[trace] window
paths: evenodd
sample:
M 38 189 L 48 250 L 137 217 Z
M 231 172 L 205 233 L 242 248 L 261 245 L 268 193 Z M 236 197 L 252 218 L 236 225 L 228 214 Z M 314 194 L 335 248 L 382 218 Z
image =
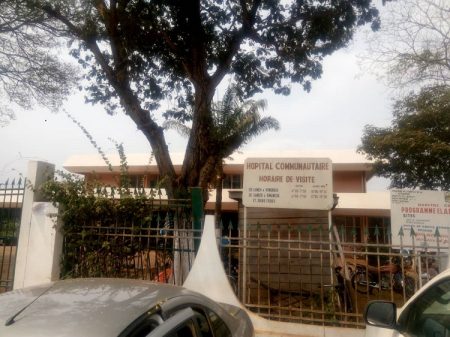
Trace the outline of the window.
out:
M 368 217 L 368 233 L 367 241 L 371 243 L 377 243 L 386 244 L 390 243 L 390 219 L 385 217 Z
M 336 225 L 340 238 L 341 242 L 361 242 L 361 217 L 356 217 L 348 216 L 346 217 L 340 216 L 334 218 L 334 224 Z
M 146 313 L 145 313 L 129 325 L 118 337 L 144 337 L 148 336 L 150 332 L 157 328 L 159 324 L 163 322 L 162 318 L 158 314 L 154 314 L 150 316 Z
M 196 336 L 195 331 L 195 327 L 192 321 L 188 321 L 183 325 L 179 327 L 174 331 L 173 331 L 166 337 L 192 337 Z
M 220 318 L 212 311 L 208 310 L 208 314 L 211 325 L 214 332 L 214 336 L 217 337 L 232 337 L 230 330 L 228 328 L 221 318 Z
M 160 183 L 159 176 L 157 175 L 129 175 L 128 177 L 129 183 L 131 188 L 155 188 L 159 186 L 159 181 Z
M 232 334 L 226 324 L 219 316 L 209 309 L 203 306 L 195 305 L 191 307 L 186 303 L 182 303 L 181 305 L 172 308 L 166 313 L 170 316 L 152 332 L 155 336 L 178 337 L 232 337 Z
M 150 176 L 147 176 L 148 181 L 147 182 L 147 186 L 145 187 L 154 188 L 159 187 L 160 185 L 160 177 L 157 175 L 149 175 Z
M 450 279 L 447 279 L 429 288 L 422 296 L 417 298 L 417 300 L 410 304 L 400 317 L 399 322 L 401 332 L 408 336 L 419 337 L 446 337 L 450 336 Z
M 168 318 L 153 330 L 150 335 L 153 336 L 178 337 L 201 337 L 200 330 L 197 324 L 197 316 L 200 315 L 189 307 L 185 307 L 170 313 L 172 314 Z
M 129 175 L 129 179 L 130 187 L 133 188 L 145 188 L 146 186 L 146 176 L 142 175 Z
M 202 337 L 213 337 L 213 335 L 208 321 L 204 314 L 197 312 L 195 319 L 199 328 Z
M 183 323 L 183 325 L 177 328 L 168 335 L 168 337 L 189 337 L 193 336 L 210 337 L 232 337 L 231 333 L 225 323 L 213 312 L 208 310 L 209 323 L 207 318 L 199 309 L 194 310 L 195 314 L 192 320 L 189 320 Z
M 226 174 L 224 177 L 222 184 L 222 187 L 225 189 L 241 189 L 242 187 L 242 182 L 241 175 L 232 175 Z
M 198 307 L 194 309 L 195 315 L 195 321 L 197 325 L 202 337 L 233 337 L 229 329 L 226 324 L 219 316 L 209 309 L 205 308 Z

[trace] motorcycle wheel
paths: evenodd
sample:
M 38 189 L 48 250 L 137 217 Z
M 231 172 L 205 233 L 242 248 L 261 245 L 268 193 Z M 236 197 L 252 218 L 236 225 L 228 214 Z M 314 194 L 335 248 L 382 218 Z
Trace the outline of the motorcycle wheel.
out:
M 359 293 L 366 294 L 371 291 L 370 284 L 372 281 L 370 274 L 366 274 L 365 272 L 357 272 L 352 276 L 351 281 L 353 288 L 357 290 Z

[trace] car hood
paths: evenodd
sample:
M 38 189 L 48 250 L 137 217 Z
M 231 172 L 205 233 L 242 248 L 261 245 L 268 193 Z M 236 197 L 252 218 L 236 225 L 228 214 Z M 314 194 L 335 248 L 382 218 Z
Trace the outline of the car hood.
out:
M 148 282 L 116 279 L 85 279 L 81 280 L 68 280 L 31 288 L 9 292 L 0 296 L 0 336 L 29 337 L 58 336 L 65 337 L 82 336 L 87 337 L 116 336 L 140 315 L 164 300 L 185 293 L 182 288 Z M 16 314 L 13 324 L 7 325 L 6 322 Z

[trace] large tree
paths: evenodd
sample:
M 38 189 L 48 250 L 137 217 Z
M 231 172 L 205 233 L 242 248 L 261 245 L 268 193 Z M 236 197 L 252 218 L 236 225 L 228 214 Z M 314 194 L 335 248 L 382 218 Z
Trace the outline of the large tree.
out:
M 260 112 L 266 108 L 266 100 L 245 100 L 242 98 L 243 92 L 235 85 L 230 85 L 227 89 L 222 99 L 211 104 L 211 109 L 212 121 L 210 135 L 210 141 L 221 146 L 215 150 L 215 155 L 204 165 L 203 170 L 214 171 L 214 173 L 207 173 L 208 176 L 216 175 L 218 168 L 220 172 L 222 160 L 230 156 L 237 150 L 254 138 L 270 129 L 279 130 L 279 123 L 274 117 L 262 117 Z M 165 128 L 174 129 L 181 135 L 188 137 L 192 134 L 192 128 L 178 119 L 173 119 L 169 119 L 163 123 Z M 193 114 L 193 110 L 189 109 L 185 116 L 191 120 Z
M 41 12 L 27 9 L 25 0 L 2 0 L 0 6 L 0 126 L 6 124 L 8 120 L 14 118 L 14 105 L 27 109 L 33 108 L 36 104 L 55 110 L 61 105 L 62 100 L 66 97 L 75 81 L 75 73 L 70 66 L 58 59 L 54 36 L 48 34 L 45 28 L 45 15 Z
M 279 121 L 272 117 L 262 117 L 260 111 L 264 110 L 266 106 L 266 101 L 262 100 L 248 100 L 246 101 L 242 100 L 240 90 L 235 86 L 229 87 L 221 101 L 213 103 L 212 108 L 214 128 L 214 136 L 221 145 L 215 165 L 215 187 L 216 191 L 215 210 L 215 217 L 217 224 L 220 224 L 222 216 L 222 191 L 224 175 L 223 168 L 223 160 L 231 155 L 241 147 L 259 135 L 269 130 L 279 130 Z
M 233 76 L 247 98 L 266 89 L 273 89 L 276 93 L 289 94 L 291 82 L 300 83 L 309 91 L 311 80 L 317 79 L 322 73 L 321 63 L 324 57 L 343 47 L 350 41 L 357 26 L 369 23 L 378 27 L 378 13 L 369 0 L 304 1 L 258 0 L 225 1 L 218 0 L 28 0 L 30 8 L 47 15 L 46 29 L 63 35 L 73 43 L 72 53 L 86 70 L 88 101 L 104 103 L 112 112 L 121 107 L 148 139 L 161 174 L 167 178 L 167 191 L 170 196 L 179 196 L 189 186 L 206 187 L 211 180 L 213 172 L 204 167 L 217 156 L 221 146 L 211 134 L 213 127 L 211 104 L 216 88 L 227 75 Z M 162 99 L 169 100 L 172 105 L 163 115 L 192 123 L 181 174 L 177 176 L 171 161 L 158 108 Z M 193 106 L 192 120 L 188 121 L 185 111 L 188 106 Z
M 375 34 L 369 34 L 368 49 L 362 59 L 381 77 L 385 79 L 386 84 L 394 88 L 408 91 L 419 87 L 437 84 L 450 84 L 450 8 L 448 0 L 404 0 L 390 2 L 382 12 L 382 23 L 379 31 Z
M 213 102 L 211 107 L 213 122 L 211 136 L 216 144 L 220 144 L 220 148 L 216 151 L 216 157 L 212 157 L 208 164 L 203 168 L 206 170 L 212 170 L 214 176 L 211 183 L 215 186 L 216 192 L 215 209 L 216 221 L 220 221 L 221 216 L 222 196 L 223 170 L 223 160 L 233 154 L 237 150 L 259 135 L 269 130 L 279 130 L 279 121 L 272 117 L 262 117 L 260 111 L 264 110 L 266 106 L 266 101 L 262 100 L 242 100 L 242 91 L 233 84 L 226 91 L 221 101 Z M 192 129 L 177 119 L 169 119 L 164 124 L 165 127 L 177 130 L 181 135 L 189 137 Z
M 391 179 L 391 187 L 402 188 L 437 189 L 450 190 L 450 86 L 435 86 L 423 89 L 417 94 L 411 94 L 403 99 L 396 102 L 394 109 L 392 126 L 384 128 L 376 127 L 369 125 L 365 129 L 360 150 L 370 158 L 375 160 L 375 172 L 384 177 Z

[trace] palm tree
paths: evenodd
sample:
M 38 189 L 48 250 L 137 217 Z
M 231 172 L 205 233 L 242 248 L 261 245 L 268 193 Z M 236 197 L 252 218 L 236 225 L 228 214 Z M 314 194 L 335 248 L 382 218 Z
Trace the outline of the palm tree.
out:
M 233 84 L 226 91 L 222 100 L 212 104 L 213 127 L 212 133 L 213 139 L 211 146 L 217 146 L 219 150 L 216 154 L 208 159 L 209 165 L 206 166 L 202 174 L 205 178 L 206 185 L 214 185 L 216 189 L 216 206 L 215 213 L 217 221 L 220 221 L 221 212 L 223 170 L 223 160 L 254 138 L 264 132 L 272 129 L 279 130 L 279 123 L 274 117 L 261 117 L 260 112 L 266 108 L 266 100 L 244 100 L 242 97 L 242 91 Z M 188 136 L 191 131 L 190 127 L 177 120 L 167 120 L 164 126 L 170 128 L 177 130 L 181 135 Z

